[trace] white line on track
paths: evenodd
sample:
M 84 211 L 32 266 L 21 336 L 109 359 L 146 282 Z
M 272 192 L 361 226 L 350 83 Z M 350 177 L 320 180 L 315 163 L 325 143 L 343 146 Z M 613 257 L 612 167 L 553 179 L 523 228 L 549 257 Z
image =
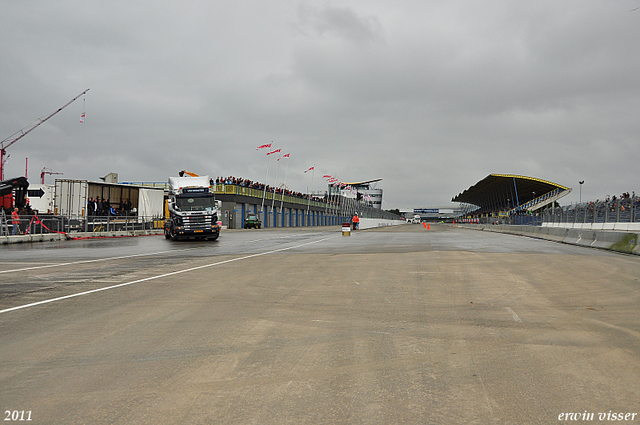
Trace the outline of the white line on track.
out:
M 75 265 L 80 264 L 97 262 L 114 260 L 130 258 L 144 256 L 148 256 L 162 254 L 172 252 L 189 251 L 187 250 L 199 249 L 197 248 L 186 248 L 184 249 L 163 251 L 151 253 L 136 254 L 124 256 L 101 258 L 99 259 L 85 260 L 73 262 L 61 263 L 57 263 L 45 265 L 29 267 L 18 269 L 0 271 L 0 274 L 33 270 L 45 268 L 59 267 L 69 265 Z
M 79 293 L 32 303 L 2 310 L 0 310 L 0 314 L 23 309 L 62 300 L 81 296 L 126 286 L 134 284 L 166 277 L 189 272 L 210 267 L 261 256 L 289 250 L 312 244 L 318 243 L 330 239 L 338 237 L 339 236 L 332 236 L 315 241 L 307 242 L 299 245 L 288 247 L 278 249 L 246 256 L 218 262 L 195 267 L 141 279 L 111 286 L 92 290 Z
M 509 307 L 505 307 L 506 310 L 511 314 L 514 321 L 519 323 L 523 322 L 522 321 L 518 315 Z

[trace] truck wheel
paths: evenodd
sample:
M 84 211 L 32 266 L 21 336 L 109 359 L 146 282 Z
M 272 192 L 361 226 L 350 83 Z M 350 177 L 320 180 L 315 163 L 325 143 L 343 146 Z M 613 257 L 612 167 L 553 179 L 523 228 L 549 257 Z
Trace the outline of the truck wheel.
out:
M 170 232 L 170 238 L 172 241 L 176 241 L 178 239 L 174 229 L 171 229 Z
M 168 239 L 166 240 L 170 239 L 170 236 L 169 231 L 166 227 L 164 230 L 165 239 Z

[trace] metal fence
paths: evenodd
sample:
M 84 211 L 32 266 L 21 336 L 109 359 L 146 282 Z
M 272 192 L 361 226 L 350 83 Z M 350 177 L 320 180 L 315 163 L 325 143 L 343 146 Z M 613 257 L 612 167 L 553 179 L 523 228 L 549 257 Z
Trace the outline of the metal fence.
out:
M 632 197 L 620 198 L 614 200 L 590 202 L 578 204 L 552 209 L 547 209 L 543 215 L 543 223 L 582 223 L 586 224 L 605 223 L 629 223 L 640 222 L 640 207 L 639 209 L 640 198 L 636 196 Z
M 122 231 L 126 232 L 131 231 L 162 229 L 164 225 L 164 218 L 158 217 L 129 217 L 95 216 L 87 218 L 89 219 L 47 215 L 20 215 L 19 220 L 15 220 L 10 217 L 2 216 L 0 224 L 0 236 L 27 235 L 37 235 L 53 233 L 73 233 L 77 232 L 96 233 Z

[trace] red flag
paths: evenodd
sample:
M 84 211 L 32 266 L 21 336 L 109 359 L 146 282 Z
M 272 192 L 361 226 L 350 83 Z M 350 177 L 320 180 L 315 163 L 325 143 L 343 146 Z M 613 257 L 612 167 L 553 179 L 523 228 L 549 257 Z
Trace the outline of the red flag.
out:
M 323 175 L 323 178 L 331 179 L 333 177 L 330 175 Z
M 282 158 L 288 158 L 290 157 L 290 153 L 288 153 L 284 155 L 283 154 L 281 158 L 279 158 L 278 157 L 278 161 Z
M 80 119 L 80 123 L 84 123 L 86 114 L 84 113 L 86 112 L 82 112 Z
M 268 153 L 266 154 L 268 155 L 272 155 L 270 154 L 281 152 L 281 149 L 277 149 L 272 151 Z M 270 148 L 270 145 L 269 146 Z
M 311 167 L 304 172 L 305 173 L 309 172 L 307 171 L 315 170 L 315 167 L 313 166 Z
M 271 148 L 272 144 L 271 142 L 270 144 L 268 144 L 262 145 L 256 148 L 256 150 L 262 149 L 265 148 Z

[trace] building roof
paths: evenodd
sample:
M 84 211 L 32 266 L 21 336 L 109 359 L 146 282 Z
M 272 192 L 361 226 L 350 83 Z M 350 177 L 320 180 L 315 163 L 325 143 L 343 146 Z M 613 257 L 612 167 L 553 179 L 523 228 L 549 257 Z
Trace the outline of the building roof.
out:
M 567 191 L 571 191 L 570 188 L 545 180 L 531 177 L 508 174 L 491 174 L 453 198 L 451 202 L 460 202 L 475 205 L 485 210 L 511 209 L 530 201 L 535 198 L 555 190 Z
M 378 178 L 380 179 L 375 179 L 366 181 L 358 182 L 342 182 L 343 184 L 353 186 L 357 186 L 366 185 L 372 183 L 377 182 L 382 180 L 382 178 Z

